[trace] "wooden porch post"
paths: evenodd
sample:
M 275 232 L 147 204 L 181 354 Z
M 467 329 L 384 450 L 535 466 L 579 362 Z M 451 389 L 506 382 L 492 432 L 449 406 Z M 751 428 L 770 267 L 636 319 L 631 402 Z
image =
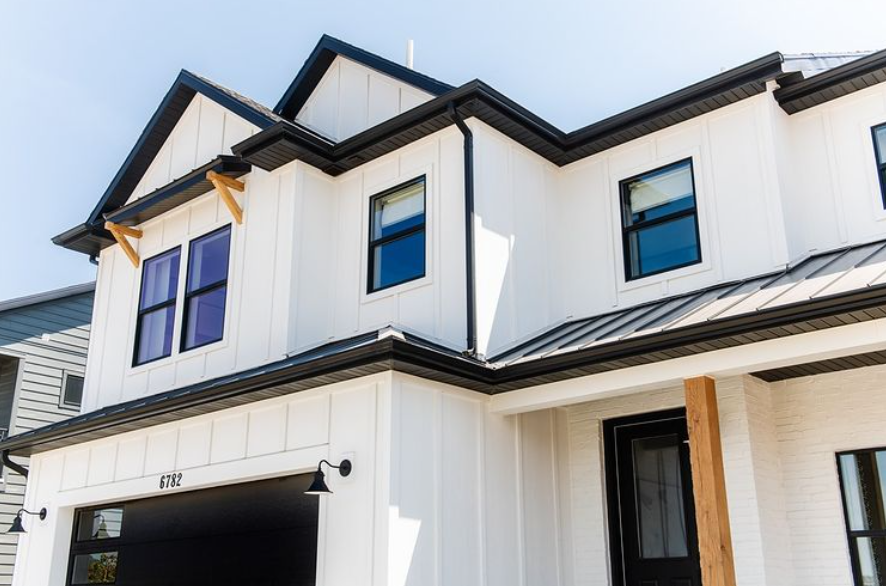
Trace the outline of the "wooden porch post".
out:
M 715 380 L 703 376 L 684 380 L 692 476 L 703 586 L 735 586 L 735 572 L 729 519 L 728 515 L 723 461 L 715 386 Z

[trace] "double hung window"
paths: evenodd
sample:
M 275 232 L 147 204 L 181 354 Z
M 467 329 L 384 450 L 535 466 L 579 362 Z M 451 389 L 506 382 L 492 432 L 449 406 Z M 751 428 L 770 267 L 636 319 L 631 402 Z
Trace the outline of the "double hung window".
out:
M 628 281 L 660 273 L 701 262 L 701 256 L 695 192 L 691 159 L 687 159 L 625 180 L 620 183 L 625 277 Z
M 169 356 L 172 352 L 181 249 L 178 247 L 144 261 L 136 331 L 136 347 L 134 364 L 139 365 Z
M 838 463 L 844 506 L 847 534 L 855 584 L 859 586 L 878 586 L 886 584 L 886 448 L 838 454 Z
M 221 340 L 223 336 L 228 274 L 228 260 L 230 244 L 230 227 L 225 227 L 191 242 L 189 253 L 187 284 L 184 309 L 184 333 L 182 341 L 182 350 L 187 350 Z
M 368 288 L 370 293 L 420 278 L 425 275 L 426 220 L 425 215 L 425 178 L 422 177 L 372 197 L 370 201 L 371 216 L 370 221 Z
M 881 197 L 883 201 L 883 205 L 886 206 L 886 123 L 872 128 L 872 132 L 879 183 L 881 191 Z

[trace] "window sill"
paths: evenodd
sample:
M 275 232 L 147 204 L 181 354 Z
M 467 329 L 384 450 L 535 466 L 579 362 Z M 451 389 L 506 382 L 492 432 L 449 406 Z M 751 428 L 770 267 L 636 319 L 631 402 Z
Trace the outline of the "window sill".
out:
M 710 271 L 712 269 L 710 262 L 702 260 L 700 262 L 647 276 L 629 280 L 625 280 L 623 268 L 619 277 L 620 279 L 618 287 L 618 292 L 627 292 L 661 284 L 662 282 L 671 281 Z
M 371 292 L 364 291 L 361 296 L 361 303 L 366 304 L 382 299 L 402 294 L 412 290 L 428 286 L 432 283 L 432 277 L 427 274 L 421 277 L 382 289 Z

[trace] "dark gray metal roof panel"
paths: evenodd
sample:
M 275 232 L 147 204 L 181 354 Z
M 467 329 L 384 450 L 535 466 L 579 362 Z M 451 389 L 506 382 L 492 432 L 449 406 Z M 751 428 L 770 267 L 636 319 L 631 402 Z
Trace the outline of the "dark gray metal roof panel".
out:
M 681 329 L 751 316 L 756 313 L 772 311 L 886 283 L 886 240 L 816 254 L 780 272 L 713 287 L 566 323 L 491 358 L 490 362 L 502 367 L 617 343 L 668 331 L 675 333 Z M 850 319 L 823 324 L 826 328 L 854 321 Z M 797 329 L 787 333 L 799 333 L 807 330 Z

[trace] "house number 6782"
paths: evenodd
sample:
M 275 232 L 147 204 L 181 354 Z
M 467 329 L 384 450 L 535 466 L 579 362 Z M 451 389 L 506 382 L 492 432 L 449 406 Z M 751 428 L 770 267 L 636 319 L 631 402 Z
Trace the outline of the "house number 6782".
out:
M 181 486 L 182 480 L 182 473 L 171 473 L 171 474 L 160 475 L 159 486 L 160 489 L 175 488 Z

